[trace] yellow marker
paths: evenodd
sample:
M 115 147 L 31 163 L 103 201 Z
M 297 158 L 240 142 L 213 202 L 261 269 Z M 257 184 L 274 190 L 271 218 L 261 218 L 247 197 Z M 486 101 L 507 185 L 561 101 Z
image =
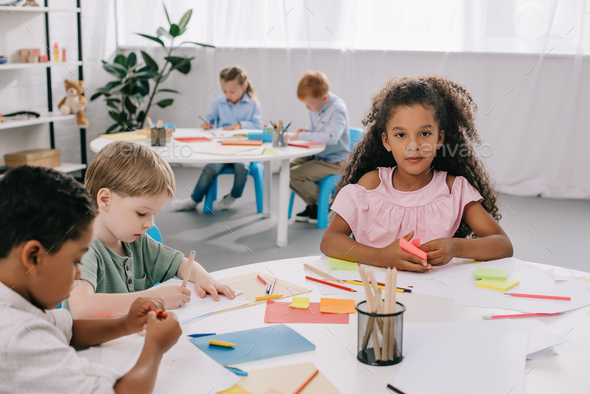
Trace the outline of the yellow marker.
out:
M 280 294 L 275 294 L 277 295 L 271 295 L 256 297 L 255 300 L 257 301 L 273 299 L 280 298 L 284 296 Z
M 210 347 L 211 346 L 230 347 L 233 348 L 237 345 L 234 344 L 229 342 L 214 340 L 210 340 L 209 343 Z

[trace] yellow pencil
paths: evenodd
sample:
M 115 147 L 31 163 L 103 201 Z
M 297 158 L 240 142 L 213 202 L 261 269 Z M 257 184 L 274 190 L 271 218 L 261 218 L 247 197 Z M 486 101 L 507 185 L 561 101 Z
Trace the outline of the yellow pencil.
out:
M 195 258 L 195 253 L 196 253 L 193 249 L 190 254 L 188 266 L 185 272 L 185 275 L 183 279 L 182 286 L 185 287 L 187 286 L 188 281 L 193 263 Z
M 210 340 L 209 343 L 209 345 L 213 346 L 228 347 L 232 347 L 232 348 L 236 346 L 235 344 L 229 342 L 223 341 L 214 340 Z
M 260 296 L 255 298 L 256 301 L 266 300 L 280 298 L 284 296 L 281 294 L 278 294 L 274 295 Z
M 349 280 L 345 280 L 346 283 L 358 285 L 363 286 L 363 283 L 360 281 Z M 404 289 L 398 288 L 395 290 L 399 293 L 403 293 L 406 291 L 402 290 Z M 377 286 L 381 289 L 385 289 L 385 286 L 381 285 L 379 285 Z

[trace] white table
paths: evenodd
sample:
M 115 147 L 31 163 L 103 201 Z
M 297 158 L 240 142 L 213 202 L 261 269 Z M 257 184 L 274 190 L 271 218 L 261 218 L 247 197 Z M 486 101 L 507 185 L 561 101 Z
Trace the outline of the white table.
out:
M 233 163 L 263 162 L 265 168 L 263 216 L 270 217 L 271 197 L 272 184 L 271 161 L 280 161 L 279 195 L 277 237 L 277 246 L 282 247 L 288 246 L 288 209 L 290 194 L 289 184 L 290 180 L 290 172 L 289 163 L 290 159 L 314 155 L 323 151 L 325 146 L 302 148 L 289 146 L 285 147 L 272 147 L 272 143 L 265 143 L 263 146 L 272 148 L 278 155 L 216 155 L 196 152 L 219 146 L 218 142 L 192 143 L 184 143 L 173 139 L 165 146 L 152 148 L 169 163 L 184 164 Z M 188 137 L 212 137 L 212 133 L 199 129 L 177 129 L 174 134 L 175 138 Z M 115 140 L 100 137 L 90 141 L 90 148 L 93 152 L 97 152 L 105 146 Z M 238 130 L 232 133 L 246 133 L 252 131 L 260 132 L 260 130 Z M 139 142 L 151 147 L 149 140 Z M 216 131 L 218 137 L 222 132 Z M 228 135 L 233 132 L 223 132 Z
M 237 367 L 245 370 L 308 362 L 313 362 L 342 393 L 390 393 L 386 388 L 387 383 L 392 383 L 403 362 L 394 366 L 380 367 L 368 366 L 356 360 L 357 334 L 357 316 L 353 314 L 348 325 L 338 324 L 331 325 L 319 324 L 288 324 L 317 346 L 315 351 L 241 364 Z M 559 316 L 538 318 L 556 333 L 567 334 L 568 341 L 555 347 L 557 354 L 536 360 L 526 360 L 525 393 L 587 393 L 590 389 L 590 375 L 587 370 L 590 360 L 590 307 L 585 307 Z M 398 294 L 397 300 L 407 307 L 403 323 L 433 323 L 456 322 L 492 313 L 504 313 L 513 314 L 517 312 L 472 307 L 456 306 L 453 299 L 412 293 Z M 265 305 L 263 304 L 207 317 L 191 324 L 184 328 L 186 334 L 201 332 L 230 332 L 264 326 Z M 254 272 L 272 273 L 282 279 L 310 289 L 315 284 L 303 278 L 311 273 L 303 269 L 303 263 L 310 263 L 326 257 L 315 256 L 252 264 L 216 272 L 212 275 L 218 279 Z M 358 292 L 342 294 L 340 298 L 356 298 L 357 302 L 365 299 L 364 293 L 359 286 Z M 322 295 L 315 289 L 307 295 L 312 302 L 318 302 Z M 556 268 L 556 273 L 563 275 L 573 275 L 565 268 Z M 428 371 L 424 371 L 424 378 L 428 377 Z M 576 271 L 575 275 L 585 275 Z

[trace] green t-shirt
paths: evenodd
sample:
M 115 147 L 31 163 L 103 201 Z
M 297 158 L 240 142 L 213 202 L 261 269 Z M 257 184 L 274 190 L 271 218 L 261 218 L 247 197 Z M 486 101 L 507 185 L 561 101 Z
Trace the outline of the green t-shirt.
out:
M 155 241 L 147 235 L 143 235 L 131 243 L 122 242 L 127 256 L 122 257 L 107 248 L 98 238 L 94 237 L 89 247 L 89 251 L 82 257 L 81 272 L 81 279 L 90 283 L 94 288 L 96 293 L 127 293 L 149 289 L 155 284 L 173 278 L 177 272 L 184 255 L 180 252 Z

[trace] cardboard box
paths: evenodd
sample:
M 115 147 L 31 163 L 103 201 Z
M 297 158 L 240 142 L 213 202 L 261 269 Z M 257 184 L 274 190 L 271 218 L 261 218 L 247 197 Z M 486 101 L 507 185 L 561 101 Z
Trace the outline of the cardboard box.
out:
M 59 149 L 37 149 L 13 153 L 9 154 L 5 154 L 6 167 L 13 167 L 23 165 L 50 167 L 57 167 L 61 165 L 61 153 Z

